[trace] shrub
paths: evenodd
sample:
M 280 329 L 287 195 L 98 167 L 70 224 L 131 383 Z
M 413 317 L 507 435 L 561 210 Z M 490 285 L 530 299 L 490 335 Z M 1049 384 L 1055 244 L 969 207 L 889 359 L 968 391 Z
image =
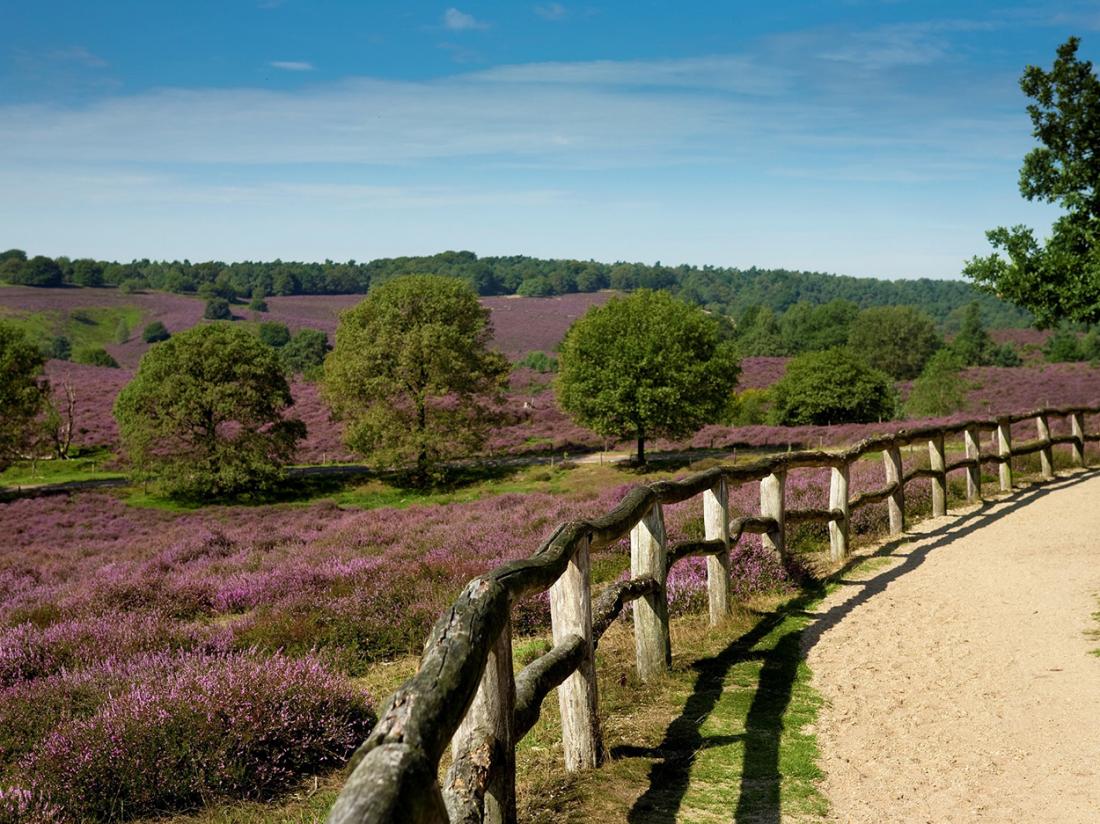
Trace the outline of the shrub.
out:
M 309 378 L 314 379 L 319 377 L 319 371 L 327 354 L 331 348 L 326 334 L 319 330 L 303 328 L 281 349 L 280 354 L 287 371 L 293 374 L 300 373 Z
M 219 655 L 154 655 L 129 675 L 128 685 L 108 694 L 91 715 L 61 721 L 23 762 L 24 772 L 31 777 L 31 789 L 75 819 L 109 820 L 190 808 L 214 796 L 266 798 L 304 775 L 341 765 L 374 725 L 369 698 L 332 674 L 315 658 L 295 659 L 246 653 Z
M 1083 361 L 1085 357 L 1075 332 L 1061 329 L 1054 332 L 1043 347 L 1043 352 L 1047 361 L 1053 363 Z
M 209 320 L 232 320 L 232 315 L 229 303 L 225 298 L 218 297 L 214 297 L 207 300 L 203 317 Z
M 142 334 L 142 338 L 145 343 L 154 343 L 166 340 L 170 338 L 170 334 L 166 327 L 162 321 L 153 321 L 145 327 Z
M 43 353 L 47 358 L 59 360 L 69 360 L 72 356 L 72 349 L 71 342 L 66 336 L 54 336 L 43 349 Z
M 125 319 L 119 319 L 115 331 L 115 342 L 119 344 L 125 344 L 130 338 L 130 329 L 129 325 Z
M 914 417 L 947 415 L 961 409 L 965 401 L 967 384 L 961 377 L 963 362 L 959 355 L 949 349 L 942 349 L 929 360 L 921 374 L 914 383 L 905 405 L 907 416 Z
M 140 292 L 144 289 L 148 288 L 148 284 L 143 278 L 127 278 L 119 284 L 119 291 L 124 294 L 135 294 Z
M 75 351 L 73 357 L 73 361 L 80 364 L 114 368 L 118 368 L 120 364 L 102 347 L 84 347 Z
M 1020 355 L 1012 344 L 1005 343 L 992 349 L 990 356 L 991 365 L 1002 367 L 1016 367 L 1021 366 L 1023 362 Z
M 888 375 L 871 367 L 850 350 L 838 348 L 800 355 L 789 362 L 784 377 L 771 388 L 773 401 L 772 420 L 779 425 L 854 423 L 887 420 L 895 416 L 897 405 L 897 396 Z
M 285 324 L 271 321 L 260 323 L 258 330 L 258 335 L 261 341 L 274 348 L 281 348 L 291 341 L 291 333 Z
M 731 399 L 726 416 L 726 422 L 733 426 L 748 426 L 764 424 L 768 421 L 771 396 L 768 390 L 764 388 L 749 388 L 737 393 Z
M 533 351 L 527 353 L 522 359 L 516 362 L 515 367 L 526 367 L 543 374 L 557 372 L 558 370 L 558 363 L 556 358 L 552 357 L 541 351 Z
M 254 297 L 249 301 L 249 308 L 251 311 L 265 313 L 269 311 L 268 305 L 265 299 L 261 297 L 260 298 Z

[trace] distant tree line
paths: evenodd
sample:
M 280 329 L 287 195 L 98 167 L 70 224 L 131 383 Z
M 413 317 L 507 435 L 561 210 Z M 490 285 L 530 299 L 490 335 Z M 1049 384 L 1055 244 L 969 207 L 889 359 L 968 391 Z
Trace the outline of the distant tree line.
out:
M 717 267 L 546 259 L 523 256 L 480 257 L 469 251 L 449 251 L 430 256 L 386 258 L 365 262 L 234 262 L 152 261 L 145 259 L 124 263 L 68 258 L 29 257 L 21 250 L 13 249 L 0 253 L 0 280 L 35 286 L 111 286 L 130 291 L 147 288 L 226 299 L 261 301 L 271 295 L 366 293 L 370 286 L 402 275 L 425 273 L 462 278 L 481 296 L 507 295 L 546 296 L 601 290 L 664 289 L 685 301 L 734 319 L 761 308 L 779 317 L 801 304 L 812 307 L 843 299 L 861 309 L 873 306 L 908 305 L 920 307 L 948 332 L 955 332 L 961 323 L 961 308 L 977 299 L 990 328 L 1028 326 L 1031 315 L 962 281 L 923 279 L 894 281 L 779 269 Z

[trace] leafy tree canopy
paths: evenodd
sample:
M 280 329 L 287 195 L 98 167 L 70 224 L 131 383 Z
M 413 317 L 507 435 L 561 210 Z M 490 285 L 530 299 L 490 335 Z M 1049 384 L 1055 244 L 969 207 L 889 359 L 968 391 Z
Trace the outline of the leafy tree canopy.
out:
M 293 401 L 278 355 L 244 328 L 218 324 L 193 327 L 151 348 L 143 357 L 133 380 L 119 393 L 114 409 L 123 447 L 138 477 L 154 476 L 167 494 L 187 498 L 229 496 L 264 490 L 282 478 L 284 465 L 292 460 L 297 442 L 306 435 L 303 422 L 283 416 Z
M 996 345 L 986 330 L 982 321 L 980 304 L 973 302 L 967 306 L 960 331 L 951 342 L 951 348 L 965 366 L 992 364 L 996 351 Z
M 905 306 L 891 307 L 875 307 L 862 311 L 851 324 L 848 343 L 857 354 L 865 359 L 872 368 L 880 370 L 900 380 L 910 379 L 919 375 L 930 356 L 943 344 L 932 318 L 914 308 Z
M 232 313 L 228 302 L 225 298 L 215 297 L 207 300 L 203 316 L 206 320 L 228 320 L 232 319 Z
M 379 467 L 412 467 L 410 481 L 424 486 L 441 473 L 441 461 L 480 450 L 491 424 L 495 422 L 509 368 L 506 358 L 488 348 L 493 334 L 487 310 L 481 306 L 471 286 L 458 279 L 427 275 L 396 278 L 373 289 L 363 301 L 341 316 L 334 348 L 324 363 L 324 392 L 335 413 L 347 422 L 346 438 L 349 445 Z
M 936 352 L 929 360 L 919 376 L 914 382 L 905 404 L 906 414 L 911 417 L 923 417 L 948 415 L 961 409 L 966 399 L 967 382 L 960 375 L 965 364 L 961 356 L 952 348 L 945 348 Z
M 794 358 L 788 363 L 784 376 L 771 389 L 773 423 L 787 426 L 813 424 L 820 425 L 882 421 L 894 418 L 897 406 L 897 397 L 889 375 L 869 366 L 866 361 L 846 347 L 818 352 L 810 352 Z
M 289 343 L 291 339 L 291 334 L 288 327 L 283 323 L 272 321 L 261 322 L 258 328 L 258 335 L 261 341 L 277 349 L 282 347 Z
M 0 471 L 18 457 L 35 434 L 35 419 L 43 405 L 47 387 L 41 376 L 44 359 L 43 355 L 21 330 L 5 324 L 0 324 L 0 419 Z
M 561 346 L 557 384 L 558 403 L 579 423 L 609 437 L 635 437 L 638 462 L 645 462 L 645 440 L 652 436 L 681 437 L 718 418 L 729 401 L 740 370 L 734 344 L 724 338 L 719 320 L 663 291 L 640 290 L 627 297 L 613 299 L 601 307 L 593 307 L 569 329 Z
M 315 377 L 314 373 L 322 366 L 325 357 L 331 348 L 326 334 L 322 331 L 314 329 L 304 328 L 299 330 L 287 344 L 281 349 L 280 353 L 287 371 L 294 373 L 302 373 L 311 379 Z
M 1078 59 L 1079 38 L 1071 37 L 1057 49 L 1057 55 L 1050 72 L 1036 66 L 1027 66 L 1019 83 L 1023 91 L 1033 102 L 1026 107 L 1033 125 L 1033 136 L 1042 144 L 1025 155 L 1018 184 L 1024 198 L 1058 204 L 1066 213 L 1053 224 L 1050 238 L 1041 244 L 1028 226 L 999 227 L 986 233 L 995 251 L 991 256 L 971 258 L 963 271 L 986 289 L 1033 312 L 1040 324 L 1047 327 L 1063 319 L 1087 322 L 1100 321 L 1100 127 L 1100 82 L 1090 62 Z

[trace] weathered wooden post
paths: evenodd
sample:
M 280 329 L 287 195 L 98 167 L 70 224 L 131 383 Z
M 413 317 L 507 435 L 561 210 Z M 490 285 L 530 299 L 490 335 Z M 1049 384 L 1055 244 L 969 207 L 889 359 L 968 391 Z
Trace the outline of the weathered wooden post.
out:
M 942 432 L 929 439 L 928 445 L 929 451 L 930 467 L 935 474 L 931 479 L 932 511 L 933 516 L 943 516 L 947 514 L 947 485 L 946 466 L 944 450 L 944 437 Z
M 774 519 L 776 523 L 775 529 L 766 533 L 761 536 L 762 546 L 766 549 L 770 549 L 776 552 L 782 559 L 786 560 L 785 533 L 785 505 L 784 498 L 786 469 L 779 469 L 760 480 L 760 515 Z
M 550 588 L 552 635 L 555 646 L 572 634 L 585 638 L 586 652 L 578 668 L 558 688 L 559 705 L 562 724 L 565 767 L 569 771 L 593 768 L 599 764 L 602 749 L 598 711 L 598 699 L 592 627 L 589 552 L 589 541 L 585 537 L 578 544 L 571 560 L 565 571 Z
M 516 820 L 515 791 L 515 745 L 513 729 L 515 690 L 512 659 L 510 620 L 504 627 L 489 654 L 476 697 L 452 739 L 453 761 L 446 778 L 444 796 L 451 822 L 483 821 L 487 824 L 514 824 Z M 484 787 L 483 805 L 477 801 Z
M 726 481 L 723 477 L 713 488 L 703 493 L 705 540 L 722 540 L 725 545 L 724 551 L 706 558 L 709 613 L 710 626 L 714 626 L 721 622 L 729 613 L 729 549 L 730 545 L 729 524 L 729 508 L 728 493 Z
M 981 500 L 981 482 L 980 443 L 978 430 L 974 428 L 967 428 L 964 433 L 964 438 L 966 457 L 979 462 L 971 466 L 967 466 L 967 501 L 972 503 Z
M 1037 432 L 1039 439 L 1047 443 L 1040 451 L 1041 475 L 1044 480 L 1051 480 L 1054 478 L 1053 457 L 1053 450 L 1050 441 L 1050 432 L 1048 416 L 1043 414 L 1036 417 Z
M 886 480 L 887 485 L 895 485 L 894 490 L 887 499 L 889 519 L 889 530 L 891 535 L 898 535 L 904 533 L 905 523 L 905 496 L 903 478 L 903 467 L 900 449 L 896 442 L 892 442 L 883 452 Z
M 1011 491 L 1012 487 L 1011 442 L 1011 422 L 1005 418 L 997 421 L 998 455 L 1007 459 L 999 464 L 999 479 L 1001 491 L 1006 492 Z
M 662 674 L 671 662 L 666 588 L 667 541 L 662 508 L 658 502 L 631 530 L 631 577 L 649 575 L 659 582 L 661 588 L 634 601 L 635 650 L 638 675 L 644 682 Z
M 1081 467 L 1085 466 L 1084 414 L 1080 412 L 1075 412 L 1070 415 L 1072 434 L 1075 439 L 1072 445 L 1072 462 L 1074 466 Z
M 848 545 L 850 524 L 848 491 L 849 487 L 849 465 L 846 461 L 842 466 L 835 466 L 831 468 L 830 490 L 829 505 L 830 510 L 838 510 L 843 514 L 840 519 L 829 522 L 830 556 L 833 561 L 842 561 L 848 556 L 849 549 Z

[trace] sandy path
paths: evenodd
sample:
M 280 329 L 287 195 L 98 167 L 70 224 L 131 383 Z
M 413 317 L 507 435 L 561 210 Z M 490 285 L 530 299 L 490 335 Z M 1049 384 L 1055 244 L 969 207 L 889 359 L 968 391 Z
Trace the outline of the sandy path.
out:
M 1089 654 L 1100 642 L 1086 635 L 1094 628 L 1100 588 L 1100 476 L 1090 473 L 1024 492 L 963 516 L 922 522 L 882 566 L 861 573 L 827 599 L 805 641 L 814 684 L 827 700 L 817 727 L 834 819 L 843 822 L 1100 822 L 1100 658 Z

